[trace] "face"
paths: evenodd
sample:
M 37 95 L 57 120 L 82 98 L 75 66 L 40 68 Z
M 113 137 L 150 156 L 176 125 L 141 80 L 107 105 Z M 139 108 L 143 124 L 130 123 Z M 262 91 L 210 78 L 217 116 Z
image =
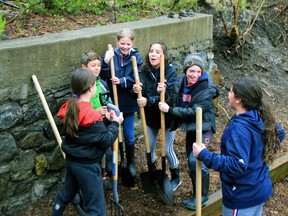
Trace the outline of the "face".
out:
M 117 45 L 119 48 L 122 54 L 126 55 L 130 53 L 129 52 L 133 45 L 133 41 L 129 38 L 127 37 L 123 37 L 125 38 L 120 38 L 122 39 L 118 40 Z
M 82 68 L 90 71 L 97 77 L 99 76 L 101 68 L 101 65 L 100 60 L 96 59 L 97 60 L 90 61 L 87 66 L 83 65 L 82 64 Z
M 153 44 L 150 48 L 149 55 L 149 59 L 151 66 L 155 68 L 159 68 L 160 66 L 160 58 L 163 53 L 163 50 L 161 45 L 159 44 Z
M 233 109 L 235 109 L 236 104 L 236 100 L 235 95 L 233 91 L 233 89 L 231 86 L 229 93 L 228 92 L 229 106 Z
M 186 70 L 186 77 L 188 85 L 192 85 L 196 83 L 201 76 L 201 74 L 202 72 L 200 67 L 196 65 L 194 65 L 190 67 Z
M 90 98 L 93 98 L 96 92 L 97 88 L 96 87 L 96 83 L 94 83 L 94 85 L 90 87 L 89 92 L 90 90 L 91 95 L 90 93 Z

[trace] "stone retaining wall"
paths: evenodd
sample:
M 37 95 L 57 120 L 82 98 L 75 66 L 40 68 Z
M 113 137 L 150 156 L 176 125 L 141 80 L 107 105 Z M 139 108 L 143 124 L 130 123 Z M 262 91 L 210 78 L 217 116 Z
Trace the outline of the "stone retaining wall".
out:
M 48 139 L 44 136 L 43 129 L 48 120 L 31 78 L 33 74 L 37 76 L 53 116 L 57 113 L 58 109 L 69 96 L 69 86 L 71 70 L 80 66 L 81 53 L 92 49 L 102 56 L 105 52 L 109 43 L 115 46 L 115 36 L 120 29 L 131 28 L 135 30 L 136 36 L 134 46 L 139 49 L 140 54 L 144 57 L 147 52 L 149 43 L 157 38 L 168 43 L 170 53 L 173 63 L 181 68 L 182 61 L 185 55 L 200 50 L 207 61 L 207 69 L 211 70 L 215 65 L 212 58 L 213 54 L 211 50 L 213 46 L 212 35 L 212 15 L 197 14 L 193 17 L 174 19 L 163 17 L 159 18 L 105 26 L 27 38 L 4 41 L 0 41 L 0 168 L 0 210 L 6 214 L 13 214 L 18 209 L 25 209 L 32 202 L 46 195 L 63 177 L 63 167 L 64 161 L 55 138 Z

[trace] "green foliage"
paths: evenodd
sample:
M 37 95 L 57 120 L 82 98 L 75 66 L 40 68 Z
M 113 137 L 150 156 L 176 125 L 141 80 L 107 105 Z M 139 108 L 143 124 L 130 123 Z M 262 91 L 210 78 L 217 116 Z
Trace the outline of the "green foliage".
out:
M 2 34 L 4 30 L 6 24 L 6 20 L 4 19 L 3 18 L 3 14 L 4 13 L 0 12 L 0 34 Z
M 62 14 L 72 14 L 76 15 L 82 12 L 90 12 L 96 14 L 102 14 L 105 9 L 107 5 L 105 0 L 55 0 L 51 0 L 52 6 L 48 6 L 52 8 L 45 8 L 45 4 L 44 0 L 25 0 L 23 4 L 24 8 L 21 12 L 28 13 L 35 12 L 33 13 L 57 14 L 61 15 Z M 17 5 L 21 5 L 21 1 L 18 0 L 16 1 Z
M 128 22 L 136 20 L 136 17 L 132 16 L 134 15 L 128 14 L 120 14 L 119 17 L 120 22 Z
M 244 10 L 247 8 L 247 0 L 241 0 L 241 9 Z
M 46 13 L 47 13 L 47 12 L 44 6 L 43 1 L 39 0 L 26 0 L 24 3 L 24 8 L 19 12 L 24 13 L 28 13 L 32 12 L 41 14 Z M 20 3 L 19 4 L 20 6 Z

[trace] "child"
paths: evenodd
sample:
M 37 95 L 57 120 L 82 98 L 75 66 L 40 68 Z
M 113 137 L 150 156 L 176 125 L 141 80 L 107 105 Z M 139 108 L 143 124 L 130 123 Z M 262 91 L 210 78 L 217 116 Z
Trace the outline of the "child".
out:
M 126 153 L 127 167 L 129 170 L 131 175 L 135 180 L 136 174 L 134 159 L 134 113 L 140 111 L 137 102 L 137 95 L 134 93 L 132 88 L 134 83 L 135 83 L 131 57 L 135 55 L 136 59 L 138 68 L 139 68 L 143 62 L 142 58 L 139 54 L 138 51 L 132 48 L 134 40 L 134 32 L 129 29 L 123 29 L 118 32 L 117 37 L 117 48 L 109 50 L 108 49 L 106 53 L 103 57 L 101 62 L 102 64 L 102 71 L 100 76 L 106 81 L 109 87 L 112 98 L 114 100 L 113 94 L 113 90 L 112 85 L 117 85 L 117 92 L 118 96 L 119 108 L 124 115 L 123 130 L 125 143 Z M 111 78 L 111 70 L 109 62 L 113 58 L 114 62 L 115 74 L 115 78 Z
M 66 155 L 65 165 L 66 169 L 66 173 L 64 185 L 56 197 L 53 207 L 52 216 L 62 215 L 68 203 L 72 201 L 79 189 L 83 196 L 83 209 L 86 215 L 97 215 L 101 216 L 106 215 L 106 208 L 101 170 L 101 160 L 105 152 L 114 142 L 117 138 L 119 126 L 123 120 L 123 114 L 121 113 L 118 118 L 113 111 L 107 112 L 105 118 L 97 111 L 93 109 L 90 100 L 94 95 L 96 91 L 95 82 L 96 78 L 90 71 L 82 69 L 78 69 L 72 73 L 71 84 L 71 88 L 73 92 L 73 97 L 66 102 L 60 109 L 57 116 L 64 122 L 65 128 L 65 138 L 62 144 L 62 149 Z
M 98 110 L 103 116 L 106 115 L 107 111 L 107 107 L 106 105 L 102 105 L 100 100 L 101 94 L 102 93 L 107 92 L 109 88 L 108 87 L 107 83 L 102 79 L 101 79 L 99 75 L 101 70 L 101 60 L 98 54 L 97 54 L 93 51 L 89 51 L 91 52 L 84 53 L 82 54 L 81 65 L 82 69 L 85 69 L 90 71 L 95 75 L 96 79 L 96 92 L 93 98 L 90 99 L 93 108 Z M 107 173 L 107 176 L 112 176 L 112 159 L 113 155 L 112 150 L 111 148 L 108 148 L 105 155 L 106 161 L 106 165 L 105 169 Z M 105 102 L 112 103 L 112 101 L 110 97 L 109 96 L 108 101 L 103 101 L 105 104 Z M 106 183 L 107 189 L 111 189 L 110 185 Z
M 138 100 L 138 105 L 144 107 L 147 126 L 147 132 L 150 146 L 152 167 L 149 169 L 156 170 L 155 162 L 156 160 L 155 150 L 156 146 L 156 140 L 160 127 L 161 129 L 160 111 L 158 107 L 158 104 L 160 100 L 160 96 L 157 90 L 158 84 L 160 81 L 160 58 L 164 53 L 165 63 L 165 76 L 167 88 L 165 92 L 165 97 L 167 101 L 171 99 L 172 92 L 177 84 L 177 75 L 176 68 L 168 64 L 168 59 L 167 48 L 166 44 L 162 41 L 155 41 L 150 44 L 149 51 L 146 57 L 145 61 L 145 65 L 143 67 L 140 78 L 142 85 L 142 98 Z M 166 114 L 165 118 L 166 132 L 165 131 L 166 147 L 166 155 L 168 160 L 171 173 L 171 184 L 174 192 L 182 182 L 179 175 L 179 161 L 174 151 L 173 146 L 174 138 L 177 131 L 170 131 L 171 123 L 171 119 Z M 135 84 L 133 88 L 135 92 L 141 91 L 137 85 Z
M 184 61 L 184 74 L 180 76 L 180 87 L 176 97 L 175 107 L 171 107 L 166 103 L 159 102 L 159 109 L 171 116 L 174 120 L 171 130 L 176 130 L 179 124 L 182 130 L 186 132 L 186 152 L 188 159 L 188 165 L 192 182 L 193 194 L 192 198 L 183 200 L 182 203 L 185 207 L 192 210 L 196 210 L 196 159 L 193 154 L 192 149 L 192 145 L 196 140 L 196 108 L 201 106 L 203 114 L 202 139 L 208 147 L 210 143 L 213 135 L 216 131 L 215 120 L 215 111 L 213 105 L 213 99 L 219 95 L 219 89 L 208 79 L 208 75 L 204 70 L 204 64 L 200 55 L 196 54 L 189 54 Z M 209 188 L 210 174 L 208 169 L 202 164 L 202 200 L 201 205 L 203 206 L 208 203 L 209 195 L 208 196 Z
M 98 109 L 102 115 L 106 115 L 107 111 L 107 106 L 101 104 L 100 99 L 100 93 L 107 92 L 109 89 L 107 83 L 102 79 L 101 79 L 99 75 L 101 70 L 101 60 L 98 54 L 97 54 L 93 51 L 91 51 L 87 53 L 83 53 L 81 61 L 81 65 L 82 69 L 85 69 L 91 71 L 96 77 L 96 88 L 97 90 L 94 96 L 90 101 L 94 109 Z M 111 98 L 109 97 L 107 102 L 112 103 Z
M 275 123 L 275 119 L 266 103 L 263 100 L 263 91 L 258 81 L 250 77 L 244 77 L 234 82 L 231 88 L 228 97 L 230 107 L 235 110 L 236 114 L 231 119 L 222 135 L 220 146 L 221 146 L 221 154 L 212 153 L 204 145 L 200 147 L 196 144 L 193 144 L 194 155 L 208 167 L 220 172 L 222 184 L 222 192 L 223 196 L 222 213 L 223 216 L 234 215 L 246 215 L 261 216 L 264 204 L 272 194 L 272 183 L 269 174 L 269 169 L 267 163 L 272 161 L 275 154 L 279 147 L 280 143 L 284 138 L 285 134 L 281 126 Z

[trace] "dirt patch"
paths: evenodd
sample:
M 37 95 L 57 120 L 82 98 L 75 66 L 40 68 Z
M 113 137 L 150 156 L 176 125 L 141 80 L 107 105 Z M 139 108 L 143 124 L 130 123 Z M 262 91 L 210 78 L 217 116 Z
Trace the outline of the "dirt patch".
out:
M 219 142 L 223 131 L 229 119 L 233 114 L 232 110 L 228 108 L 227 89 L 231 82 L 241 76 L 248 75 L 252 75 L 259 78 L 265 91 L 265 97 L 270 103 L 276 117 L 276 120 L 280 122 L 286 131 L 288 131 L 287 106 L 288 79 L 287 36 L 287 12 L 280 13 L 281 9 L 280 5 L 275 1 L 269 1 L 261 13 L 245 40 L 242 47 L 237 48 L 237 53 L 234 49 L 230 49 L 230 45 L 225 35 L 219 16 L 214 13 L 214 46 L 213 50 L 214 56 L 214 60 L 218 66 L 222 76 L 220 85 L 221 93 L 218 104 L 218 115 L 216 120 L 217 126 L 217 132 L 210 147 L 214 151 L 219 152 Z M 120 183 L 118 187 L 120 203 L 125 208 L 125 214 L 130 216 L 143 215 L 158 216 L 162 215 L 169 216 L 175 215 L 183 209 L 181 201 L 186 198 L 192 196 L 190 179 L 187 172 L 187 160 L 185 154 L 185 134 L 178 130 L 175 142 L 175 149 L 180 161 L 180 174 L 183 182 L 174 195 L 174 204 L 170 206 L 164 205 L 155 194 L 147 194 L 142 190 L 140 175 L 137 176 L 137 180 L 136 187 L 132 189 L 127 188 Z M 68 16 L 58 17 L 42 16 L 34 14 L 26 17 L 19 15 L 15 20 L 8 21 L 7 26 L 4 32 L 10 39 L 82 28 L 87 27 L 94 26 L 98 23 L 114 23 L 113 12 L 97 17 L 90 15 Z M 273 195 L 265 205 L 263 216 L 277 215 L 282 216 L 287 215 L 286 210 L 288 203 L 288 195 L 287 191 L 288 183 L 288 177 L 274 184 L 274 191 Z M 62 182 L 49 195 L 21 211 L 21 215 L 49 215 L 51 211 L 52 202 Z M 136 160 L 138 175 L 142 172 L 146 172 L 147 168 L 144 156 L 144 141 L 141 139 L 137 139 L 136 148 Z M 221 185 L 219 174 L 211 170 L 210 185 L 210 194 L 220 189 Z M 282 144 L 279 155 L 287 154 L 288 143 L 287 138 Z M 206 13 L 213 14 L 215 10 L 209 8 L 199 7 L 200 13 Z M 73 206 L 69 205 L 65 212 L 65 215 L 76 215 Z M 107 191 L 106 196 L 107 203 L 113 196 L 112 191 Z M 21 27 L 16 20 L 18 18 L 22 20 Z M 9 10 L 6 6 L 0 5 L 5 10 Z M 158 167 L 160 170 L 160 163 L 158 162 Z M 161 158 L 159 153 L 158 160 Z M 169 171 L 166 172 L 170 175 Z

